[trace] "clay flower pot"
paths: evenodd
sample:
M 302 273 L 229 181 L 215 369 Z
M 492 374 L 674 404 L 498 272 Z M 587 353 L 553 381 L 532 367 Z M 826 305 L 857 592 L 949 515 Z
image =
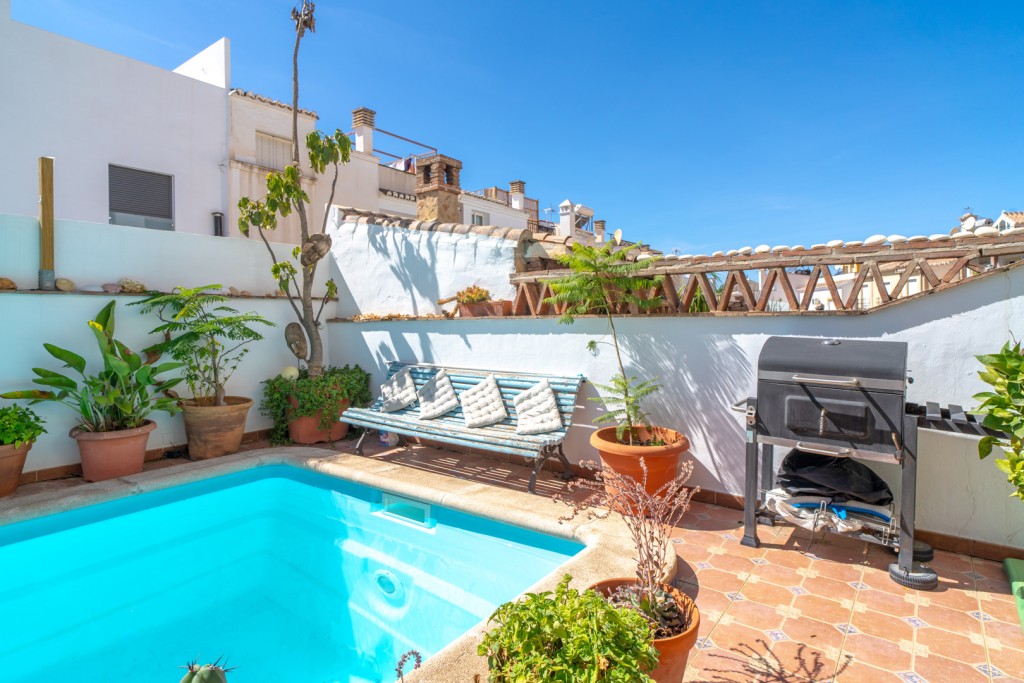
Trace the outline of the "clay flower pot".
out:
M 11 496 L 16 492 L 27 456 L 34 442 L 26 442 L 17 447 L 13 445 L 0 445 L 0 498 Z
M 296 444 L 307 445 L 323 442 L 332 442 L 337 441 L 345 437 L 349 430 L 349 424 L 335 420 L 329 430 L 323 430 L 320 426 L 323 411 L 318 411 L 315 415 L 309 416 L 289 418 L 288 425 L 289 438 Z M 349 400 L 343 400 L 337 411 L 338 416 L 349 407 Z M 293 408 L 298 408 L 298 402 L 293 396 L 287 399 Z
M 157 427 L 155 422 L 148 420 L 137 428 L 106 432 L 91 432 L 73 428 L 69 435 L 77 441 L 85 480 L 95 482 L 140 473 L 143 469 L 149 433 Z
M 467 304 L 461 303 L 458 304 L 459 317 L 504 317 L 511 314 L 512 302 L 507 300 L 497 300 Z
M 696 644 L 700 622 L 700 613 L 691 598 L 674 587 L 663 583 L 660 587 L 673 597 L 683 614 L 689 615 L 689 625 L 683 633 L 667 638 L 656 638 L 652 643 L 660 654 L 658 666 L 650 675 L 657 683 L 679 683 L 683 680 L 690 651 Z M 636 578 L 614 578 L 595 583 L 589 588 L 600 595 L 607 597 L 620 586 L 636 584 Z
M 673 430 L 661 427 L 637 428 L 634 432 L 639 440 L 643 441 L 654 438 L 663 440 L 666 445 L 654 446 L 621 444 L 616 440 L 616 427 L 606 427 L 591 433 L 590 444 L 599 451 L 602 464 L 610 468 L 621 475 L 628 476 L 638 482 L 642 481 L 643 475 L 641 460 L 646 464 L 647 470 L 646 491 L 652 494 L 678 475 L 681 456 L 691 447 L 687 436 Z
M 206 459 L 239 452 L 248 413 L 254 401 L 244 397 L 226 396 L 224 406 L 204 405 L 204 402 L 213 402 L 209 399 L 187 399 L 179 402 L 182 409 L 189 450 L 189 454 L 192 459 Z

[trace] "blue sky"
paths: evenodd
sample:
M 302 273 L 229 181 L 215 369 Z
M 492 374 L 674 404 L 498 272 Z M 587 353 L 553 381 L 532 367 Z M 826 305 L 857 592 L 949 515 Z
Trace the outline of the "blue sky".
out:
M 965 206 L 992 218 L 1002 209 L 1024 209 L 1020 147 L 1024 136 L 1024 40 L 1024 2 L 825 2 L 781 1 L 596 3 L 592 2 L 322 2 L 317 3 L 317 32 L 302 44 L 300 104 L 319 111 L 322 129 L 349 128 L 351 109 L 365 105 L 377 111 L 377 126 L 430 144 L 463 161 L 463 188 L 476 189 L 521 178 L 544 208 L 568 198 L 593 207 L 614 228 L 658 247 L 692 253 L 767 243 L 774 245 L 861 238 L 874 233 L 926 234 L 949 231 Z M 224 35 L 232 40 L 232 85 L 280 99 L 290 98 L 291 5 L 287 2 L 231 1 L 12 0 L 14 19 L 170 69 Z

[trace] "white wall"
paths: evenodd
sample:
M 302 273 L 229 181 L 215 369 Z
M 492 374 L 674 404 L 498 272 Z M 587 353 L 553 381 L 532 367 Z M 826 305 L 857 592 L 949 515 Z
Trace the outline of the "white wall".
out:
M 6 322 L 17 321 L 12 327 L 8 327 L 0 360 L 0 391 L 39 388 L 31 383 L 33 366 L 60 371 L 61 363 L 49 355 L 42 346 L 45 341 L 79 353 L 87 359 L 87 370 L 97 371 L 101 362 L 95 339 L 87 324 L 112 297 L 102 295 L 70 294 L 0 293 L 0 316 Z M 243 312 L 255 312 L 276 323 L 277 327 L 265 329 L 263 340 L 249 345 L 251 350 L 227 385 L 228 394 L 255 398 L 256 404 L 249 412 L 245 430 L 252 431 L 270 427 L 270 421 L 260 416 L 258 406 L 263 390 L 261 382 L 277 375 L 284 366 L 296 364 L 283 339 L 283 326 L 295 319 L 290 307 L 285 300 L 238 299 L 228 304 Z M 25 468 L 26 472 L 80 462 L 76 445 L 67 433 L 77 424 L 75 411 L 61 405 L 43 403 L 32 408 L 46 420 L 47 434 L 41 436 L 30 453 Z M 137 351 L 161 339 L 147 333 L 160 323 L 152 316 L 144 316 L 127 305 L 139 297 L 118 296 L 115 312 L 116 338 Z M 149 437 L 148 449 L 186 444 L 182 416 L 169 417 L 161 412 L 155 416 L 158 427 Z M 186 387 L 180 393 L 187 395 Z
M 909 342 L 909 369 L 914 381 L 908 388 L 908 400 L 975 405 L 970 396 L 983 389 L 974 355 L 998 349 L 1011 332 L 1019 336 L 1024 324 L 1024 269 L 1019 269 L 865 316 L 800 316 L 684 318 L 624 318 L 617 321 L 629 370 L 643 377 L 656 376 L 664 388 L 648 406 L 655 421 L 688 433 L 693 445 L 690 452 L 697 465 L 694 483 L 717 491 L 743 493 L 744 441 L 741 419 L 728 405 L 755 392 L 756 361 L 766 337 L 773 335 L 852 337 Z M 467 367 L 583 375 L 593 382 L 605 383 L 616 370 L 610 349 L 604 346 L 596 357 L 585 350 L 586 341 L 604 336 L 607 327 L 601 319 L 586 318 L 567 328 L 550 318 L 482 319 L 331 324 L 333 364 L 358 363 L 381 381 L 386 360 L 419 361 Z M 923 432 L 920 445 L 919 528 L 1024 548 L 1024 516 L 1019 501 L 1007 498 L 1010 488 L 991 460 L 978 461 L 973 440 Z M 570 431 L 566 452 L 576 462 L 594 457 L 588 441 L 595 409 L 589 405 L 576 414 L 577 428 Z M 892 480 L 895 470 L 881 468 L 882 475 Z M 586 385 L 585 396 L 595 395 L 593 386 Z
M 79 287 L 115 282 L 124 276 L 140 280 L 150 288 L 169 290 L 174 287 L 219 284 L 259 295 L 275 292 L 276 284 L 270 273 L 270 258 L 263 243 L 258 241 L 179 233 L 77 221 L 57 220 L 55 227 L 55 276 L 71 278 Z M 20 289 L 32 289 L 38 287 L 39 249 L 39 224 L 36 218 L 0 214 L 0 275 L 13 279 Z M 324 283 L 330 271 L 330 263 L 325 260 L 318 269 L 314 293 L 318 295 L 326 292 Z M 289 258 L 293 245 L 275 244 L 274 249 L 279 258 Z
M 174 221 L 176 231 L 213 234 L 211 212 L 227 210 L 227 95 L 225 89 L 15 22 L 0 14 L 0 88 L 4 102 L 0 141 L 4 161 L 0 166 L 0 212 L 30 215 L 38 214 L 38 156 L 55 156 L 55 214 L 59 218 L 105 223 L 109 222 L 108 164 L 116 164 L 174 176 Z
M 488 216 L 484 224 L 519 229 L 526 229 L 528 224 L 528 214 L 524 211 L 515 209 L 487 199 L 464 193 L 460 197 L 463 215 L 462 222 L 466 224 L 472 224 L 472 215 L 474 211 L 481 212 Z
M 455 234 L 368 225 L 349 222 L 338 224 L 340 216 L 336 207 L 328 231 L 333 240 L 332 257 L 341 276 L 335 277 L 339 289 L 338 316 L 349 317 L 362 313 L 398 313 L 416 315 L 440 313 L 442 307 L 435 302 L 453 296 L 460 290 L 474 284 L 488 289 L 494 299 L 510 299 L 515 294 L 508 277 L 514 268 L 515 241 L 476 234 Z

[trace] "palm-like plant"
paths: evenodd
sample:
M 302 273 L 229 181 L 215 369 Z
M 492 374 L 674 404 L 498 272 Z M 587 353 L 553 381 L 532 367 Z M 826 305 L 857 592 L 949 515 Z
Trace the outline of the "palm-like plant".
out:
M 224 304 L 229 298 L 207 291 L 221 289 L 220 284 L 191 288 L 176 287 L 171 293 L 153 292 L 144 300 L 129 305 L 140 305 L 144 313 L 154 311 L 162 324 L 150 332 L 164 335 L 165 341 L 146 351 L 167 352 L 172 358 L 185 364 L 185 379 L 198 405 L 225 406 L 226 383 L 248 351 L 246 344 L 263 339 L 254 325 L 274 326 L 257 313 L 242 313 Z
M 558 322 L 571 325 L 579 315 L 601 315 L 607 318 L 619 373 L 613 377 L 608 385 L 596 385 L 607 395 L 592 399 L 603 405 L 608 412 L 595 421 L 599 423 L 615 422 L 617 438 L 634 444 L 636 426 L 650 426 L 650 420 L 641 408 L 641 401 L 660 388 L 653 380 L 640 381 L 635 377 L 627 377 L 622 358 L 613 315 L 620 306 L 634 307 L 640 312 L 654 309 L 664 305 L 661 297 L 648 294 L 661 283 L 661 278 L 645 276 L 640 273 L 650 267 L 653 260 L 630 260 L 634 247 L 620 248 L 613 241 L 598 245 L 589 245 L 576 242 L 568 253 L 556 256 L 558 262 L 570 269 L 573 273 L 548 282 L 554 294 L 545 301 L 564 309 Z M 596 349 L 597 341 L 591 341 L 587 348 Z

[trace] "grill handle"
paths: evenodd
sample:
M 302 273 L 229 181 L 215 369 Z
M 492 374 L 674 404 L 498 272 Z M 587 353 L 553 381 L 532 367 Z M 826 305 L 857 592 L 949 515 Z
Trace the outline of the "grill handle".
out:
M 798 383 L 807 383 L 831 386 L 856 387 L 860 387 L 860 381 L 856 378 L 833 378 L 794 374 L 791 380 Z
M 795 446 L 797 450 L 820 455 L 839 457 L 845 457 L 849 456 L 851 452 L 851 448 L 835 448 L 819 444 L 812 444 L 798 441 Z

